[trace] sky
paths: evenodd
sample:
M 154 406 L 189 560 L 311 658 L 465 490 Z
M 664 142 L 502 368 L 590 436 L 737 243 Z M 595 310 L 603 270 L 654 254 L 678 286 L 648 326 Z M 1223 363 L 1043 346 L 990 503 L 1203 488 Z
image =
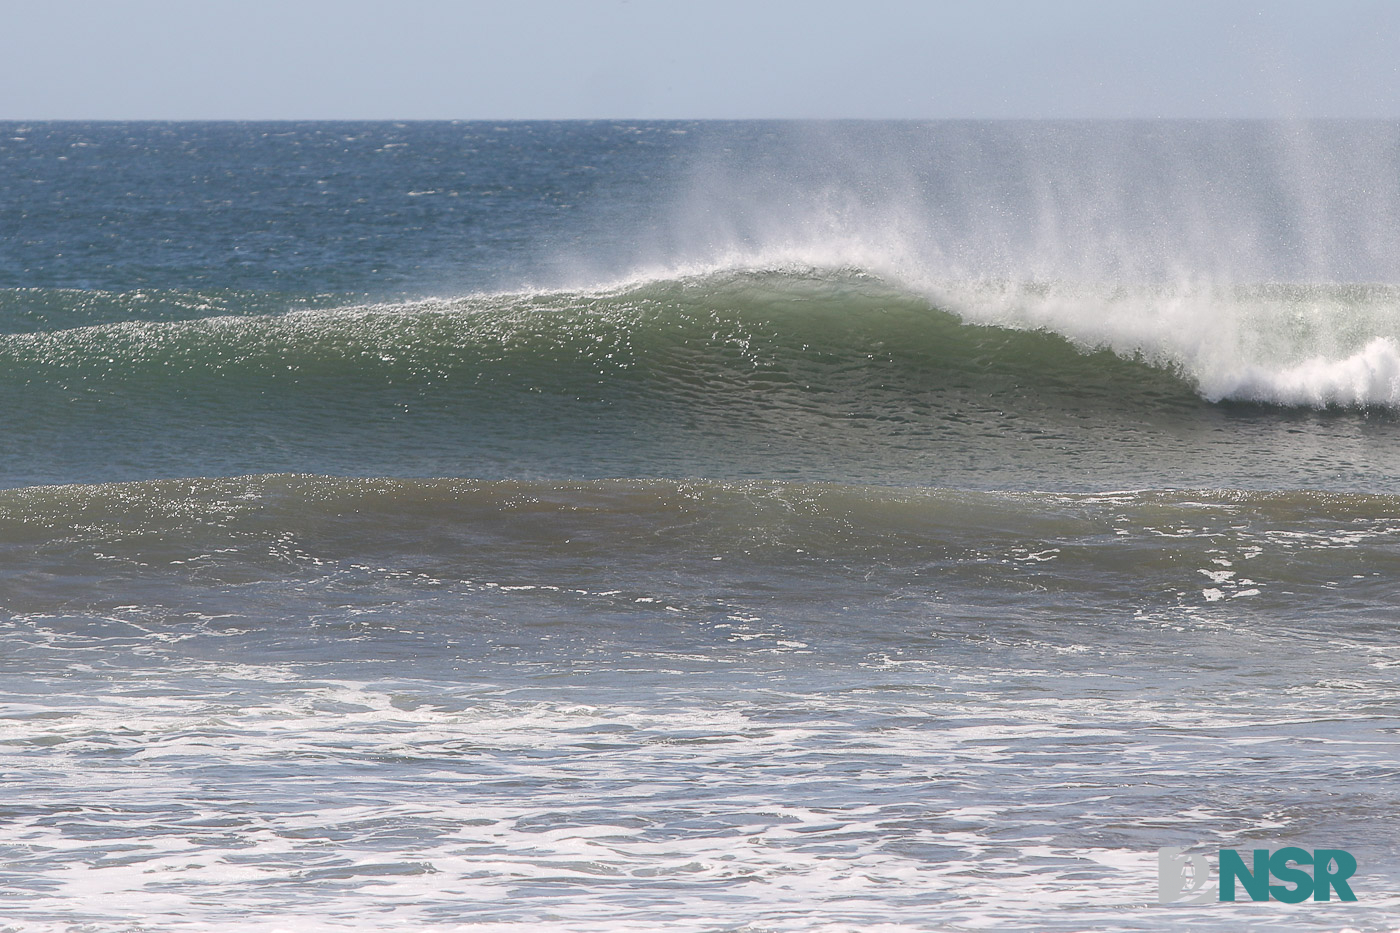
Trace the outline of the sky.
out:
M 6 44 L 0 59 L 0 119 L 534 119 L 1386 117 L 1400 119 L 1400 2 L 1377 0 L 1234 2 L 1230 0 L 903 0 L 499 0 L 0 0 Z

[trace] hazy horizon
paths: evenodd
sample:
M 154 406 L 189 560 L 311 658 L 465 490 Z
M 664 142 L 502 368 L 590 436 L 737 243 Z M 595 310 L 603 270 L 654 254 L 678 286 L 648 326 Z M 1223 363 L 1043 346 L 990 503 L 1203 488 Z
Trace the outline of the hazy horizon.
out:
M 0 65 L 0 120 L 163 120 L 954 119 L 1087 119 L 1400 118 L 1400 5 L 1364 0 L 1323 5 L 1302 2 L 1124 3 L 1084 0 L 1053 4 L 1011 0 L 964 4 L 738 2 L 727 0 L 691 8 L 617 0 L 587 4 L 533 0 L 510 5 L 410 0 L 391 9 L 365 0 L 183 4 L 166 0 L 137 0 L 119 5 L 74 0 L 10 11 L 11 48 Z

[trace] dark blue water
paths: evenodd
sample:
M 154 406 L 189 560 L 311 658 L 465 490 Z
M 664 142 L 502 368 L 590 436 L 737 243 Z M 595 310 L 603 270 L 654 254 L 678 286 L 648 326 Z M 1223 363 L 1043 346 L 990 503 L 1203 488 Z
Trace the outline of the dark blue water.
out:
M 696 142 L 681 133 L 705 133 L 694 124 L 518 123 L 507 125 L 439 123 L 9 124 L 0 129 L 0 224 L 9 232 L 0 246 L 0 287 L 21 288 L 241 290 L 366 296 L 373 299 L 461 293 L 521 284 L 552 269 L 568 254 L 607 250 L 607 238 L 634 243 L 648 228 L 647 204 L 656 209 Z M 625 212 L 627 224 L 609 224 L 608 215 Z

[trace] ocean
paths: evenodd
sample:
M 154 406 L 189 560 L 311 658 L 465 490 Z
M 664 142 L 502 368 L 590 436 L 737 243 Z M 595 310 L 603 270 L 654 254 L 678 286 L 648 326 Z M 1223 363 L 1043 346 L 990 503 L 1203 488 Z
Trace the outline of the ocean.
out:
M 471 123 L 0 123 L 0 882 L 0 931 L 590 931 L 1361 930 L 1400 930 L 1400 639 L 1400 123 L 1355 121 L 819 122 L 595 122 Z M 1285 848 L 1350 852 L 1355 901 L 1166 902 L 1158 853 Z

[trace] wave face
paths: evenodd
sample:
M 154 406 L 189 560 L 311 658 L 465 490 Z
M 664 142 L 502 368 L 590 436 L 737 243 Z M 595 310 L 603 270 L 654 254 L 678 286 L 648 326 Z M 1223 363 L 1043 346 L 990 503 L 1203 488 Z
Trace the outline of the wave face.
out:
M 9 318 L 72 323 L 86 314 L 127 317 L 86 326 L 11 332 L 0 337 L 0 390 L 8 404 L 12 444 L 0 460 L 8 485 L 278 471 L 365 475 L 466 475 L 487 478 L 646 476 L 771 477 L 992 488 L 1061 488 L 1322 485 L 1391 489 L 1398 450 L 1376 430 L 1400 391 L 1394 289 L 1380 286 L 1282 286 L 1194 292 L 1162 286 L 1108 291 L 1080 285 L 953 283 L 918 288 L 860 271 L 807 269 L 710 273 L 585 290 L 516 292 L 455 299 L 265 312 L 277 295 L 24 291 L 3 296 Z

